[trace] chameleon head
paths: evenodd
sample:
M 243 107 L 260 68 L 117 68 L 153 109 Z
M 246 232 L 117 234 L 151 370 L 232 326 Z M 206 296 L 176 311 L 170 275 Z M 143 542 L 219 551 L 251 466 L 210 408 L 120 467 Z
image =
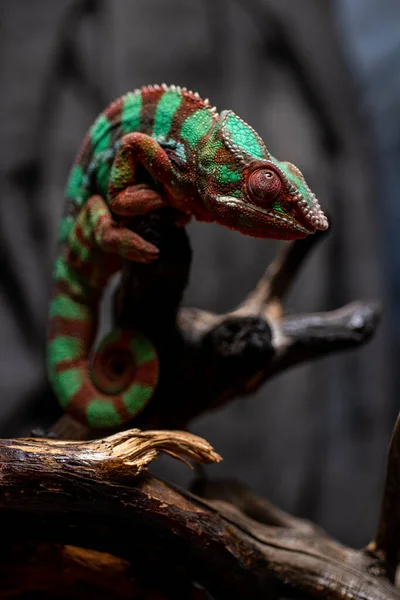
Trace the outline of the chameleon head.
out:
M 201 191 L 208 210 L 218 223 L 252 236 L 288 240 L 302 238 L 318 229 L 323 230 L 328 229 L 328 222 L 314 194 L 308 186 L 300 170 L 291 163 L 279 161 L 270 155 L 263 142 L 255 131 L 231 111 L 223 111 L 220 116 L 209 139 L 205 144 L 199 156 L 201 171 L 206 174 Z

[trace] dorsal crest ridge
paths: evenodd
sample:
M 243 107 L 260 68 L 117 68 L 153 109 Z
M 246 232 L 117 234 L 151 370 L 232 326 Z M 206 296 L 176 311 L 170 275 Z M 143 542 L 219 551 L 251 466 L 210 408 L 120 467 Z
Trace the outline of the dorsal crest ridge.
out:
M 185 87 L 177 85 L 168 85 L 165 83 L 160 84 L 147 85 L 127 93 L 125 96 L 130 96 L 153 91 L 157 92 L 161 91 L 168 92 L 176 92 L 186 98 L 191 100 L 199 109 L 204 108 L 209 109 L 213 115 L 217 115 L 217 110 L 215 106 L 212 106 L 208 98 L 203 99 L 198 92 L 195 92 Z

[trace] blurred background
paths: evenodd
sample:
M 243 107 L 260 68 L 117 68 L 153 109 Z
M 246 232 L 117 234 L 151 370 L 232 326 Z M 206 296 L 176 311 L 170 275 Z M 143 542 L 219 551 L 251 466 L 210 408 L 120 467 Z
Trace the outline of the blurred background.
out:
M 380 299 L 385 312 L 377 336 L 363 349 L 297 368 L 268 383 L 255 397 L 237 400 L 228 407 L 194 422 L 192 430 L 208 439 L 225 460 L 211 471 L 214 476 L 235 476 L 288 511 L 313 519 L 342 541 L 359 546 L 367 542 L 376 526 L 388 440 L 399 407 L 400 305 L 400 205 L 397 179 L 400 172 L 400 2 L 393 0 L 139 0 L 15 0 L 1 5 L 0 40 L 1 207 L 0 212 L 0 435 L 26 435 L 34 425 L 51 423 L 53 402 L 47 387 L 44 362 L 47 305 L 50 291 L 50 278 L 66 176 L 85 132 L 99 112 L 114 98 L 143 84 L 166 82 L 193 88 L 221 109 L 231 108 L 259 132 L 274 155 L 299 165 L 334 224 L 331 234 L 304 268 L 287 303 L 288 310 L 303 312 L 332 309 L 355 299 Z M 213 225 L 196 223 L 189 226 L 194 253 L 191 281 L 184 303 L 218 311 L 231 309 L 252 288 L 279 247 L 272 241 L 253 240 Z M 185 485 L 192 474 L 171 461 L 159 461 L 156 471 Z

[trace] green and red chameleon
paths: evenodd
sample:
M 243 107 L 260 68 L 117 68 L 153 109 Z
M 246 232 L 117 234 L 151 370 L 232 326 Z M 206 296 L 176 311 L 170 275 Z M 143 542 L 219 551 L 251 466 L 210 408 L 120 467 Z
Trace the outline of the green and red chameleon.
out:
M 129 219 L 150 212 L 168 204 L 180 213 L 182 223 L 194 216 L 197 220 L 213 221 L 251 236 L 287 240 L 305 237 L 316 230 L 328 228 L 327 220 L 299 170 L 291 163 L 279 161 L 271 156 L 258 134 L 230 110 L 219 113 L 197 94 L 177 86 L 155 85 L 141 88 L 116 100 L 96 120 L 84 140 L 67 184 L 66 215 L 62 220 L 60 235 L 63 249 L 55 264 L 53 294 L 50 306 L 50 322 L 48 348 L 48 363 L 50 380 L 62 406 L 74 417 L 90 427 L 117 427 L 131 420 L 149 401 L 157 384 L 158 360 L 153 344 L 140 333 L 115 330 L 93 351 L 102 293 L 111 276 L 120 269 L 124 259 L 145 263 L 158 259 L 158 249 L 128 228 Z M 152 184 L 144 183 L 143 172 L 151 177 Z

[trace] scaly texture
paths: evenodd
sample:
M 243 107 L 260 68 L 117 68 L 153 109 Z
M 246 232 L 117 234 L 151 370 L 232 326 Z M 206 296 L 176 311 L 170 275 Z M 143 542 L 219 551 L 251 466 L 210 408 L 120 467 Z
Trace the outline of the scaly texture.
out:
M 63 249 L 55 264 L 53 297 L 51 302 L 48 350 L 49 378 L 62 406 L 78 420 L 92 427 L 117 427 L 129 421 L 144 408 L 154 392 L 158 378 L 158 362 L 156 350 L 146 337 L 135 331 L 113 331 L 91 357 L 102 293 L 111 276 L 120 269 L 123 259 L 145 263 L 157 259 L 158 249 L 130 229 L 132 219 L 168 204 L 178 211 L 180 222 L 188 221 L 192 215 L 199 220 L 216 222 L 254 237 L 285 239 L 302 238 L 318 229 L 326 229 L 328 225 L 318 203 L 299 170 L 292 163 L 278 161 L 269 152 L 256 132 L 230 110 L 220 114 L 197 94 L 180 87 L 163 85 L 143 87 L 116 100 L 96 120 L 86 136 L 70 175 L 67 187 L 66 211 L 61 223 L 60 234 Z

